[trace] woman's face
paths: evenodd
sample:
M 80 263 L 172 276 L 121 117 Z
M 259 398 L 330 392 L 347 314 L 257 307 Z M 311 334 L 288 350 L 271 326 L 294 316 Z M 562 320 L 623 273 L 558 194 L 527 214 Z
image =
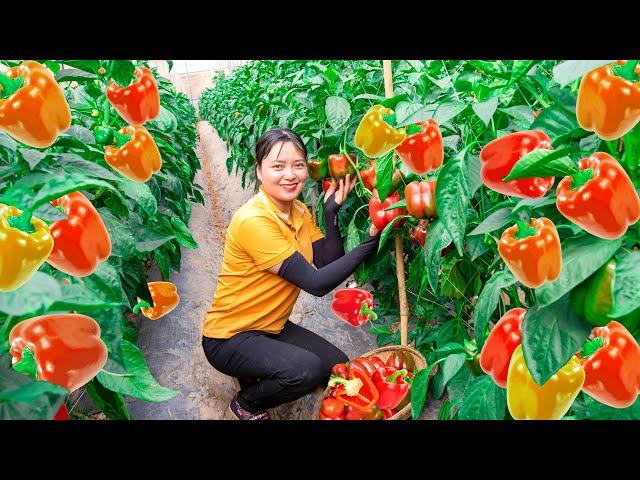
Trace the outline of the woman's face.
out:
M 305 184 L 308 174 L 306 160 L 302 152 L 297 149 L 291 141 L 277 142 L 271 149 L 268 154 L 262 161 L 261 165 L 257 169 L 257 175 L 263 187 L 273 200 L 281 204 L 285 203 L 289 203 L 296 199 L 301 192 Z

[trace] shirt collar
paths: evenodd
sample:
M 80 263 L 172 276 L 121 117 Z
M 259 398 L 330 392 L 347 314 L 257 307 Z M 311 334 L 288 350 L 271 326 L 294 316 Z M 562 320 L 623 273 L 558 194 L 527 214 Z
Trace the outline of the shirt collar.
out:
M 267 193 L 261 185 L 259 188 L 259 195 L 265 204 L 266 207 L 270 210 L 281 220 L 287 225 L 291 227 L 295 227 L 295 230 L 298 231 L 302 225 L 303 222 L 302 209 L 294 199 L 294 201 L 291 209 L 291 213 L 287 218 L 286 214 L 282 212 Z

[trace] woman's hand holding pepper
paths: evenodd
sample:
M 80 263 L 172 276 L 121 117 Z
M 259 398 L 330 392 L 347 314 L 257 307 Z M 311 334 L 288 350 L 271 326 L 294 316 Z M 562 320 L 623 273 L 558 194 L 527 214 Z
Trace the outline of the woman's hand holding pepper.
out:
M 353 189 L 357 180 L 357 176 L 353 176 L 353 179 L 350 174 L 347 174 L 346 177 L 339 179 L 337 182 L 336 179 L 332 179 L 331 184 L 329 188 L 325 194 L 325 204 L 331 195 L 335 193 L 335 201 L 338 205 L 342 205 L 346 199 L 349 194 Z

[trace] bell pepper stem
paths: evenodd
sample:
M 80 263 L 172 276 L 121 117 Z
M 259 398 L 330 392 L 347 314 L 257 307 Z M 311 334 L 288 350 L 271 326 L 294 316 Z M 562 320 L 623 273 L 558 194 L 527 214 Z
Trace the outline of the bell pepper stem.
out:
M 37 381 L 37 367 L 35 358 L 33 352 L 28 348 L 24 348 L 22 352 L 22 357 L 20 361 L 13 365 L 13 370 L 17 372 L 25 374 L 31 378 Z
M 23 87 L 24 83 L 24 79 L 20 77 L 13 79 L 8 77 L 0 72 L 0 98 L 7 98 L 12 95 L 18 90 Z
M 401 376 L 405 377 L 408 373 L 409 372 L 405 369 L 399 369 L 401 370 L 397 370 L 386 378 L 386 380 L 390 383 L 395 383 L 398 377 Z
M 374 321 L 377 320 L 377 314 L 371 309 L 367 303 L 363 303 L 361 307 L 361 311 L 360 313 L 363 317 L 367 315 L 369 315 L 369 319 Z
M 571 186 L 571 190 L 577 190 L 593 178 L 594 172 L 592 168 L 587 168 L 589 169 L 581 170 L 571 176 L 572 180 Z
M 518 227 L 516 234 L 514 236 L 515 238 L 520 239 L 528 238 L 536 233 L 536 229 L 534 227 L 530 227 L 527 223 L 521 220 L 517 220 L 516 223 Z
M 131 138 L 131 136 L 127 134 L 121 134 L 118 132 L 114 132 L 114 136 L 116 140 L 116 145 L 117 147 L 121 147 L 127 143 Z
M 580 358 L 586 358 L 594 353 L 603 346 L 603 341 L 602 337 L 596 337 L 595 339 L 589 340 L 585 343 L 581 351 Z
M 8 217 L 8 222 L 11 227 L 15 228 L 27 233 L 31 233 L 35 232 L 35 228 L 33 226 L 31 222 L 32 212 L 28 210 L 24 210 L 22 214 L 18 216 L 14 216 Z
M 424 129 L 417 124 L 411 124 L 407 129 L 406 133 L 408 134 L 406 135 L 412 135 L 418 133 L 419 133 Z
M 361 387 L 363 386 L 362 381 L 358 378 L 350 379 L 346 379 L 341 377 L 337 375 L 331 375 L 328 385 L 330 388 L 339 384 L 344 386 L 347 396 L 357 396 L 359 393 Z M 364 399 L 368 401 L 370 399 Z
M 140 300 L 133 308 L 133 313 L 136 314 L 140 313 L 141 308 L 145 308 L 146 309 L 151 308 L 151 306 L 147 301 L 143 300 Z

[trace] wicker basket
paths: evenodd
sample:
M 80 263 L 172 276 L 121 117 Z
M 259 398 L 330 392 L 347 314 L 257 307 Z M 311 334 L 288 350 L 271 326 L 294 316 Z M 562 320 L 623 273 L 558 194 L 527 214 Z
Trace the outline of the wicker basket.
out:
M 427 367 L 427 362 L 421 353 L 412 347 L 396 345 L 388 345 L 362 354 L 360 357 L 366 357 L 377 356 L 382 360 L 386 362 L 387 360 L 394 351 L 398 351 L 409 352 L 413 357 L 415 364 L 416 372 L 421 370 Z M 386 420 L 405 420 L 410 418 L 412 413 L 411 404 L 409 403 L 397 413 Z M 324 391 L 322 398 L 326 397 L 329 393 L 332 387 L 327 387 Z M 319 404 L 315 411 L 319 412 Z M 435 370 L 430 373 L 435 375 Z

